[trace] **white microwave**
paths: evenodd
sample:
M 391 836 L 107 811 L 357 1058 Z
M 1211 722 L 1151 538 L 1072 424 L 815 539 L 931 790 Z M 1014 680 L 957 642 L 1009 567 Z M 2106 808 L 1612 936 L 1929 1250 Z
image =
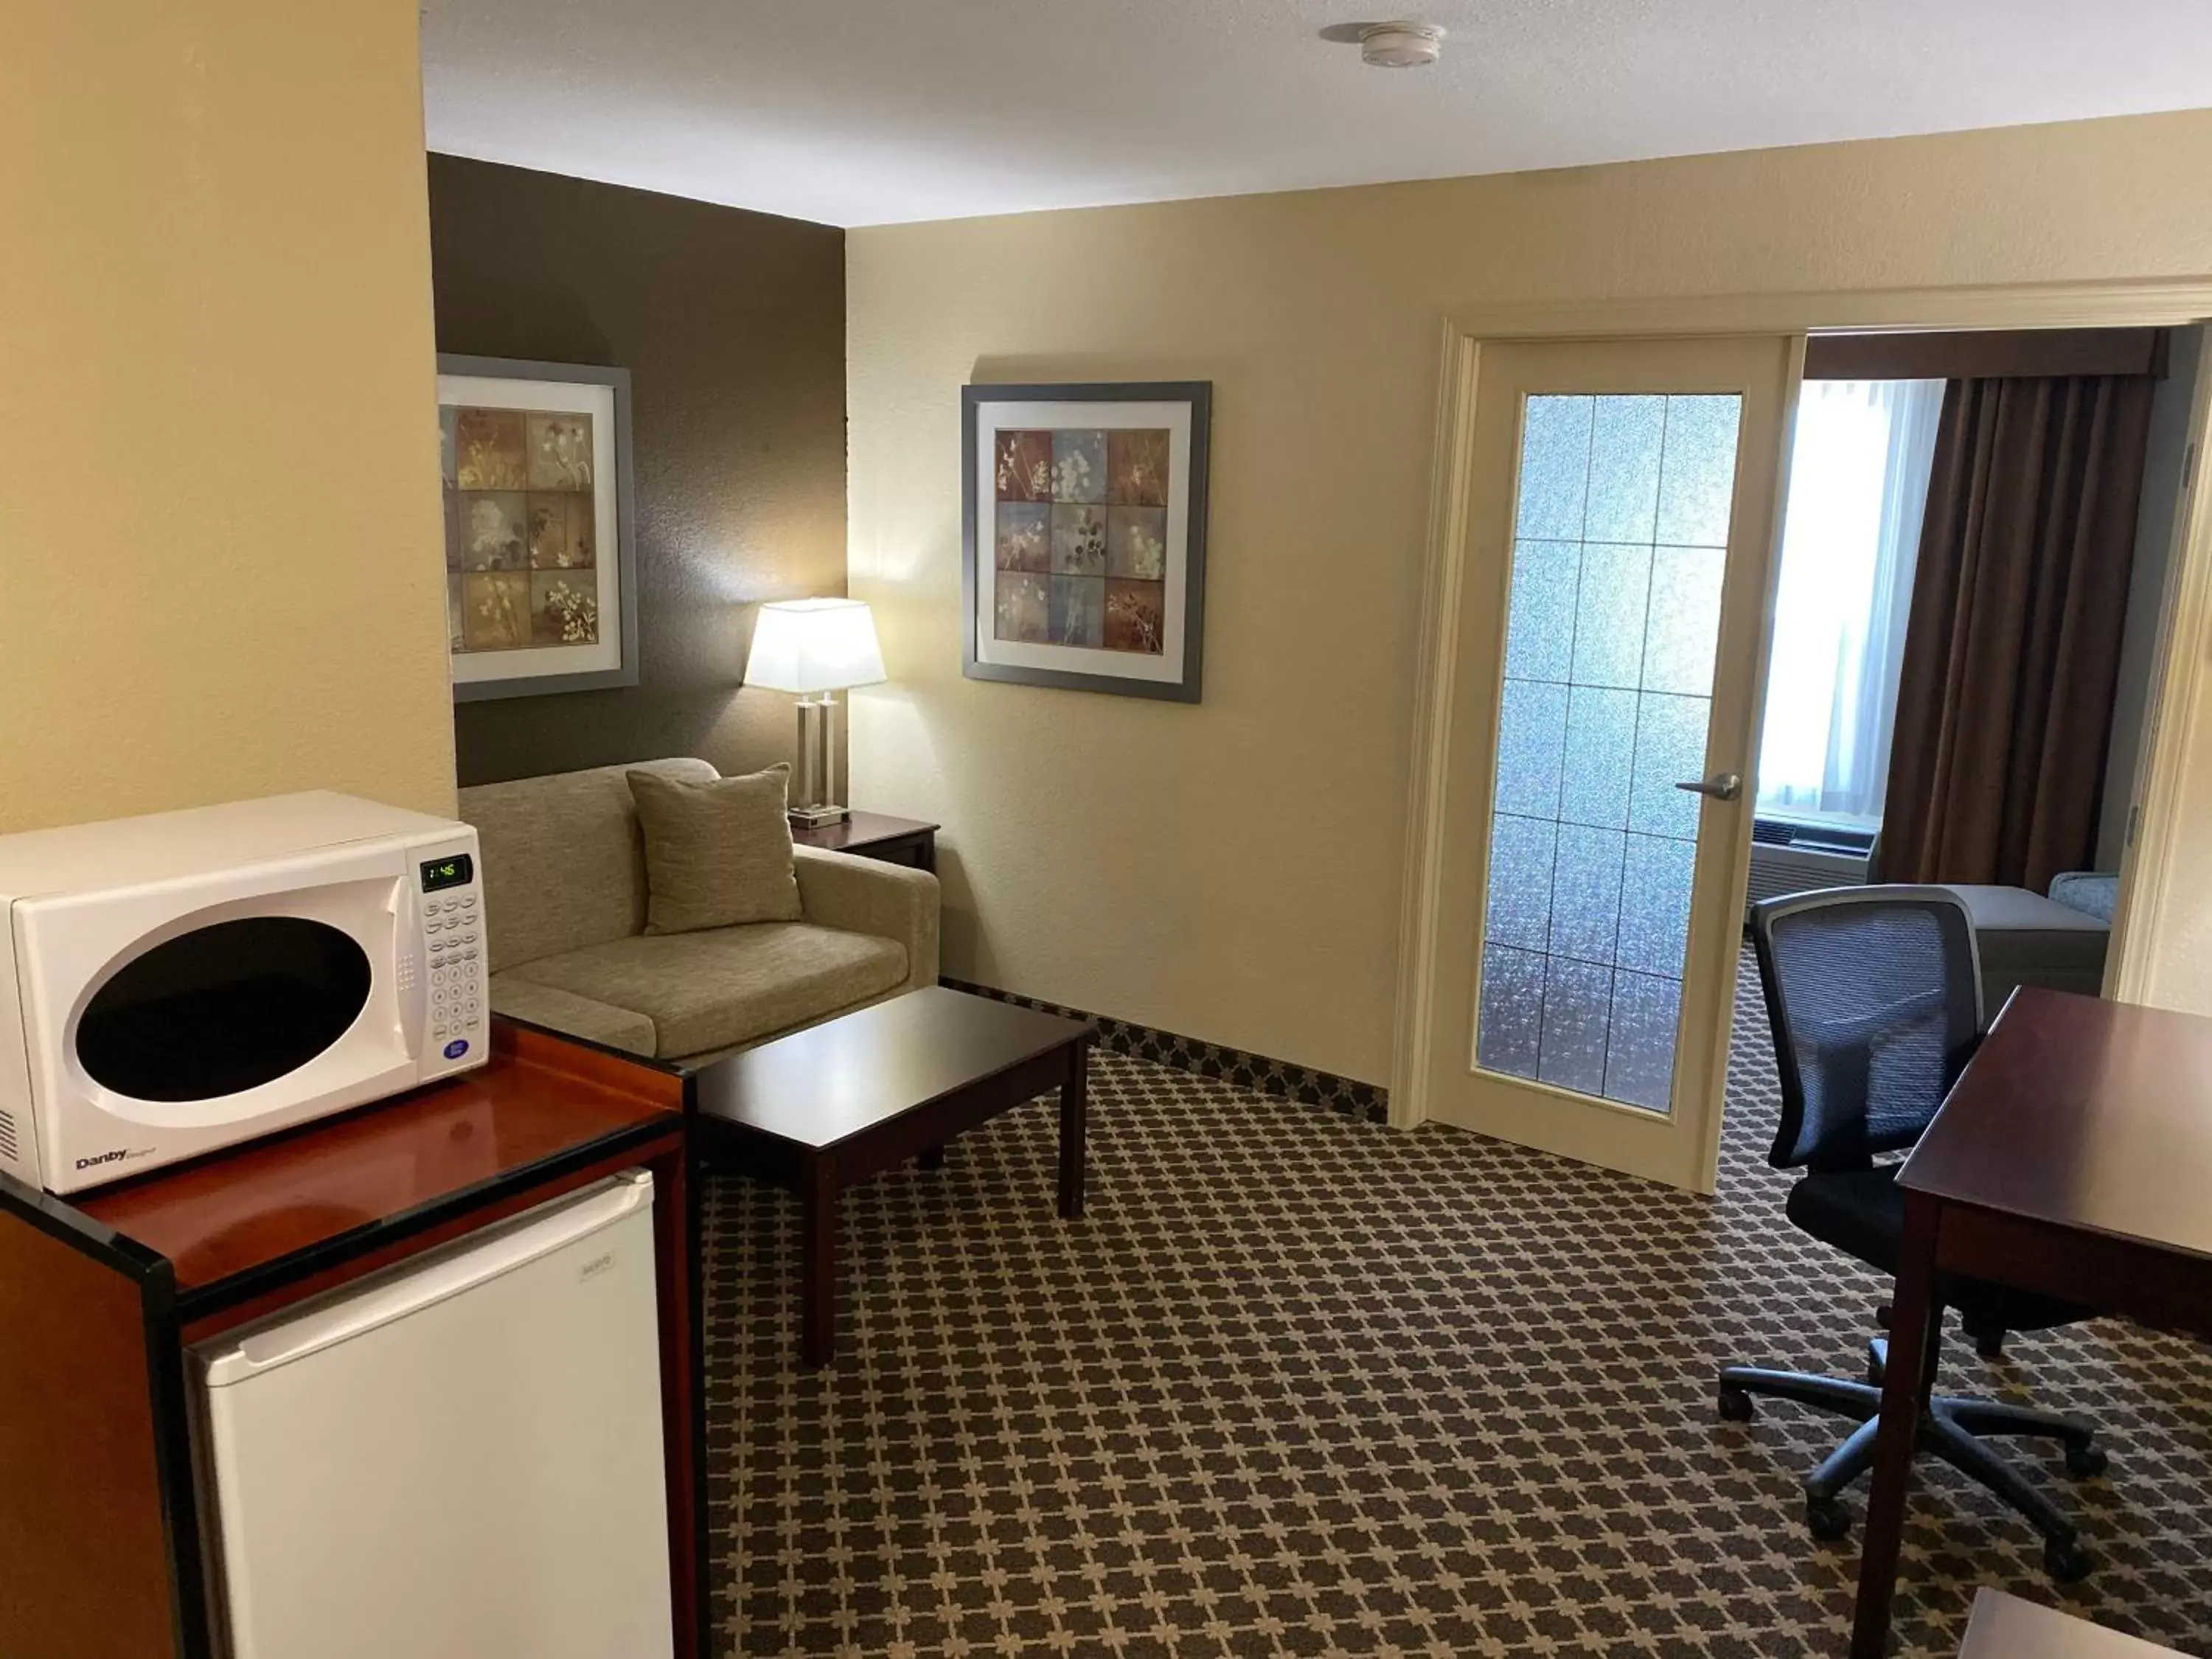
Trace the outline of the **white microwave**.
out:
M 319 791 L 0 837 L 0 1170 L 58 1194 L 113 1181 L 332 1114 L 483 1063 L 489 1044 L 488 955 L 476 831 L 461 823 Z

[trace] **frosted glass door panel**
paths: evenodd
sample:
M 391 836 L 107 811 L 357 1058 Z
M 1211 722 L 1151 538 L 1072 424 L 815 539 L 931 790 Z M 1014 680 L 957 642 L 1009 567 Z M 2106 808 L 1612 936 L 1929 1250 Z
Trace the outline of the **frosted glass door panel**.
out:
M 1674 786 L 1703 775 L 1742 402 L 1737 395 L 1531 395 L 1524 402 L 1475 1036 L 1476 1066 L 1661 1113 L 1669 1110 L 1701 799 Z

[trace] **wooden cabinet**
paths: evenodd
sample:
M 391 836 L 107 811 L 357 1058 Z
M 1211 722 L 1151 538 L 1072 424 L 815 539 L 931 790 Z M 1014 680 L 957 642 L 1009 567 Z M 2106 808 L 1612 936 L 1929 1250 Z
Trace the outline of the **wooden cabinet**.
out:
M 0 1176 L 0 1558 L 10 1590 L 0 1599 L 0 1653 L 50 1659 L 205 1659 L 213 1652 L 185 1394 L 184 1347 L 632 1167 L 653 1173 L 671 1553 L 679 1659 L 704 1652 L 702 1409 L 696 1212 L 681 1077 L 671 1070 L 507 1022 L 495 1022 L 487 1066 L 376 1105 L 139 1180 L 62 1200 Z

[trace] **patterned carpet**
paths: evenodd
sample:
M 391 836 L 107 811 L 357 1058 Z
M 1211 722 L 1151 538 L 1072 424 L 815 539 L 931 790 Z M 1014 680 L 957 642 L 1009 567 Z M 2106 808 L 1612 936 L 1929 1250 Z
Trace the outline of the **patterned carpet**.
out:
M 1053 1113 L 1032 1104 L 957 1142 L 942 1173 L 896 1172 L 848 1196 L 842 1353 L 826 1373 L 796 1370 L 795 1206 L 738 1178 L 713 1183 L 708 1224 L 712 1510 L 725 1580 L 716 1613 L 729 1655 L 1602 1655 L 1830 1656 L 1843 1651 L 1857 1544 L 1818 1545 L 1802 1527 L 1798 1477 L 1840 1435 L 1839 1421 L 1777 1404 L 1742 1427 L 1716 1420 L 1713 1371 L 1730 1359 L 1855 1371 L 1884 1285 L 1784 1221 L 1785 1180 L 1763 1164 L 1775 1094 L 1763 1012 L 1739 1020 L 1718 1199 L 1709 1202 L 1437 1127 L 1407 1135 L 1110 1053 L 1094 1061 L 1089 1218 L 1067 1226 L 1053 1217 Z M 2055 1452 L 2021 1454 L 2081 1524 L 2099 1569 L 2063 1595 L 2043 1578 L 2033 1531 L 1945 1468 L 1926 1468 L 1914 1500 L 1897 1617 L 1903 1653 L 1955 1654 L 1974 1585 L 1992 1583 L 2200 1656 L 2212 1656 L 2212 1353 L 2189 1343 L 2105 1322 L 2022 1339 L 1994 1366 L 1954 1343 L 1944 1386 L 2032 1396 L 2094 1418 L 2113 1455 L 2106 1479 L 2069 1482 Z

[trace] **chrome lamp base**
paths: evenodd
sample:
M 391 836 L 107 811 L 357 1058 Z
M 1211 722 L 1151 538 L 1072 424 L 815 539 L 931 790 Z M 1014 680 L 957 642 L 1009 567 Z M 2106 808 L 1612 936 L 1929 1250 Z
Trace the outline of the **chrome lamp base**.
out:
M 836 703 L 834 693 L 823 692 L 818 698 L 801 697 L 796 705 L 798 725 L 797 764 L 787 816 L 792 823 L 803 827 L 813 827 L 847 821 L 849 810 L 834 802 Z

